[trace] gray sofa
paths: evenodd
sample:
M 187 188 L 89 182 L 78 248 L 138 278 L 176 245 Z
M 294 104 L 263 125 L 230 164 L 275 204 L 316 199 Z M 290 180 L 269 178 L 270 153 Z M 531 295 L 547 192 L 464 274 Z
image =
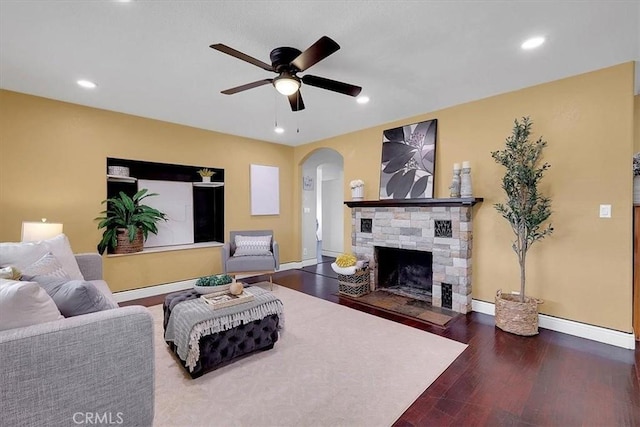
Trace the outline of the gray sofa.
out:
M 22 328 L 0 331 L 0 358 L 2 365 L 0 376 L 0 426 L 58 426 L 93 425 L 152 426 L 154 413 L 154 365 L 153 320 L 146 307 L 130 306 L 78 316 Z M 102 258 L 97 254 L 75 255 L 85 280 L 100 281 L 102 274 Z

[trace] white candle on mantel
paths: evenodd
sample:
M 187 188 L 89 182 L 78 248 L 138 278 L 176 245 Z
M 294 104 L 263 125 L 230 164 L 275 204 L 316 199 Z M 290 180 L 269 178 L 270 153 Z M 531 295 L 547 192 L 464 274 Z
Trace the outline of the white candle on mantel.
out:
M 453 169 L 455 170 L 459 170 L 460 168 L 460 163 L 454 163 L 453 165 Z
M 470 162 L 468 161 L 463 161 L 462 163 L 462 167 L 463 169 L 468 168 L 470 168 Z

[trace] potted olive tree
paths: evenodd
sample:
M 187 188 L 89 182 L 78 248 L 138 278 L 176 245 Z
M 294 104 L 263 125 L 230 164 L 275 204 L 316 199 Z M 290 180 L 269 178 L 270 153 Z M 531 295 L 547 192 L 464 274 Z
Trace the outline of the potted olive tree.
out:
M 526 272 L 526 257 L 528 251 L 534 243 L 553 233 L 553 227 L 547 222 L 551 214 L 550 199 L 540 194 L 538 186 L 546 170 L 551 166 L 547 162 L 542 163 L 542 152 L 547 143 L 541 137 L 534 142 L 529 140 L 532 123 L 529 117 L 523 117 L 521 121 L 515 120 L 512 135 L 506 139 L 505 149 L 491 153 L 494 160 L 506 169 L 502 182 L 502 187 L 506 195 L 506 202 L 494 204 L 497 211 L 508 221 L 515 236 L 512 247 L 517 256 L 520 269 L 520 291 L 518 295 L 497 293 L 495 309 L 496 326 L 505 331 L 521 335 L 534 335 L 538 333 L 538 305 L 542 301 L 525 296 Z
M 115 197 L 104 200 L 102 204 L 107 204 L 107 209 L 101 212 L 102 216 L 94 219 L 100 221 L 97 229 L 104 229 L 103 236 L 97 247 L 99 253 L 102 254 L 108 249 L 114 253 L 132 253 L 142 251 L 144 242 L 147 238 L 149 232 L 157 234 L 157 222 L 167 219 L 165 214 L 149 206 L 139 203 L 147 197 L 156 196 L 158 193 L 147 193 L 148 189 L 142 189 L 130 197 L 122 191 Z

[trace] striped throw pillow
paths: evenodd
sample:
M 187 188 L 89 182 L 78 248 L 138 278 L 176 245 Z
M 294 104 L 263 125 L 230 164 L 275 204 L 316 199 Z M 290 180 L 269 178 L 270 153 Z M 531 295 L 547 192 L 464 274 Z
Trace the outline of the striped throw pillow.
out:
M 268 255 L 272 255 L 271 248 L 271 241 L 272 237 L 271 235 L 251 236 L 236 235 L 235 240 L 236 250 L 232 256 L 247 256 Z

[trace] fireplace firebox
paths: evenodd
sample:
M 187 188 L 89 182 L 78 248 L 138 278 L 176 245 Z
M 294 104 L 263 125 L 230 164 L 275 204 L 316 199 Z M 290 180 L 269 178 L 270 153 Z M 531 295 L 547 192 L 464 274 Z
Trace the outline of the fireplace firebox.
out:
M 431 302 L 432 292 L 432 269 L 433 257 L 432 252 L 376 246 L 374 252 L 375 260 L 377 267 L 377 288 L 391 292 L 420 299 Z

